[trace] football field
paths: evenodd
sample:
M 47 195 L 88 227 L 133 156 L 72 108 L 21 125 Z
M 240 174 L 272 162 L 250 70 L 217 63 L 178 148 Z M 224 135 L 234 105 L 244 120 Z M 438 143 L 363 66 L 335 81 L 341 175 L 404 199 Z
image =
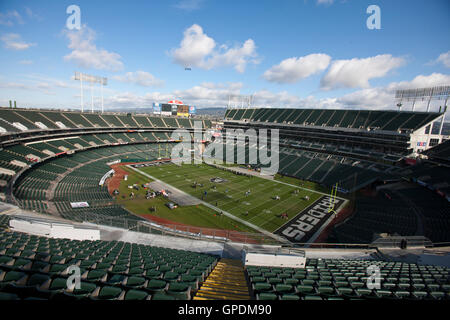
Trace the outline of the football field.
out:
M 142 172 L 152 176 L 186 193 L 232 214 L 237 217 L 263 229 L 272 232 L 289 221 L 313 203 L 323 195 L 311 190 L 305 190 L 301 188 L 254 176 L 250 177 L 240 175 L 204 164 L 197 165 L 191 164 L 184 164 L 180 166 L 171 163 L 158 166 L 137 168 Z M 307 201 L 304 196 L 310 197 Z

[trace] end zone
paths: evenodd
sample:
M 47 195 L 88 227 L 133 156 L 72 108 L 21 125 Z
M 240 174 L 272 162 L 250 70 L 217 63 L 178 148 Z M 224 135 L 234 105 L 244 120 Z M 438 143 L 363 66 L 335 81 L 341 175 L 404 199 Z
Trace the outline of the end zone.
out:
M 328 224 L 340 210 L 347 201 L 345 199 L 329 196 L 322 196 L 312 204 L 292 219 L 278 229 L 274 231 L 274 233 L 285 238 L 293 243 L 310 243 L 314 241 L 320 233 Z M 331 206 L 337 209 L 330 210 Z

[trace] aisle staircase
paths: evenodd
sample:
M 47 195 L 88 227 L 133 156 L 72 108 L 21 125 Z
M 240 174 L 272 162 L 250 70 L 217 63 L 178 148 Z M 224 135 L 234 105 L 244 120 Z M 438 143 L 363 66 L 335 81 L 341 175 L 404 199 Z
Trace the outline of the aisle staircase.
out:
M 249 300 L 250 296 L 246 279 L 245 280 L 244 269 L 241 260 L 225 259 L 221 259 L 217 264 L 212 272 L 203 284 L 194 297 L 193 300 Z

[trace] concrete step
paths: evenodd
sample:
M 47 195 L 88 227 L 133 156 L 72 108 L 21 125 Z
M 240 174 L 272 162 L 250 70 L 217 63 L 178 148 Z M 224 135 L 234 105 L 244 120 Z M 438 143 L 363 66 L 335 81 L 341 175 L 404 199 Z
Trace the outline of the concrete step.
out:
M 196 300 L 249 300 L 250 298 L 249 290 L 245 276 L 243 266 L 241 260 L 227 259 L 221 259 L 217 264 L 214 269 L 204 282 L 193 299 Z

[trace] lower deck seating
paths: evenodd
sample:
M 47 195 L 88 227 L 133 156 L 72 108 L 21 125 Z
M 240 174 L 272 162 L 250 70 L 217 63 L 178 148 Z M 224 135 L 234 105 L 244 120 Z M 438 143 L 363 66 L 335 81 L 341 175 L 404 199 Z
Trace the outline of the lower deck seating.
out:
M 438 266 L 427 266 L 414 264 L 366 260 L 316 259 L 307 259 L 306 268 L 302 269 L 270 267 L 247 266 L 246 270 L 253 293 L 258 300 L 350 300 L 373 299 L 424 300 L 450 300 L 450 269 Z M 367 285 L 368 275 L 367 268 L 372 265 L 378 266 L 380 273 L 380 288 L 369 289 Z
M 103 175 L 111 169 L 106 163 L 112 160 L 121 159 L 132 159 L 153 160 L 166 154 L 170 154 L 171 146 L 167 144 L 162 145 L 151 144 L 124 145 L 91 149 L 58 158 L 54 158 L 39 164 L 22 174 L 13 187 L 13 193 L 18 203 L 22 208 L 48 214 L 48 201 L 52 201 L 61 216 L 67 219 L 78 221 L 85 219 L 92 221 L 102 220 L 108 218 L 114 218 L 112 225 L 124 227 L 125 221 L 120 222 L 118 217 L 127 218 L 127 228 L 133 227 L 140 218 L 133 215 L 119 206 L 114 204 L 113 200 L 106 187 L 99 186 L 99 182 Z M 70 206 L 70 202 L 89 202 L 89 208 L 81 209 L 74 209 Z M 50 189 L 61 174 L 65 174 L 68 170 L 72 170 L 56 183 L 53 195 L 50 194 Z M 107 222 L 111 225 L 111 221 Z
M 355 201 L 354 215 L 345 222 L 334 229 L 333 239 L 329 239 L 329 241 L 338 241 L 341 243 L 371 243 L 374 239 L 374 234 L 381 233 L 397 234 L 403 236 L 411 236 L 416 235 L 418 223 L 417 218 L 405 200 L 388 191 L 382 191 L 374 197 L 359 196 Z
M 425 236 L 433 242 L 447 242 L 450 238 L 450 212 L 447 200 L 428 189 L 411 183 L 404 183 L 403 187 L 395 190 L 380 190 L 376 196 L 370 196 L 358 195 L 355 201 L 355 206 L 353 215 L 346 221 L 335 228 L 331 236 L 328 240 L 332 242 L 336 241 L 342 243 L 369 243 L 374 240 L 373 236 L 377 233 L 382 233 L 397 234 L 401 236 Z
M 83 241 L 64 239 L 56 239 L 0 230 L 0 300 L 5 299 L 19 300 L 28 299 L 63 300 L 81 300 L 85 299 L 106 300 L 190 300 L 217 263 L 218 257 L 200 253 L 113 241 Z M 81 282 L 81 289 L 71 289 L 67 287 L 67 280 L 70 274 L 68 269 L 71 265 L 80 268 Z

